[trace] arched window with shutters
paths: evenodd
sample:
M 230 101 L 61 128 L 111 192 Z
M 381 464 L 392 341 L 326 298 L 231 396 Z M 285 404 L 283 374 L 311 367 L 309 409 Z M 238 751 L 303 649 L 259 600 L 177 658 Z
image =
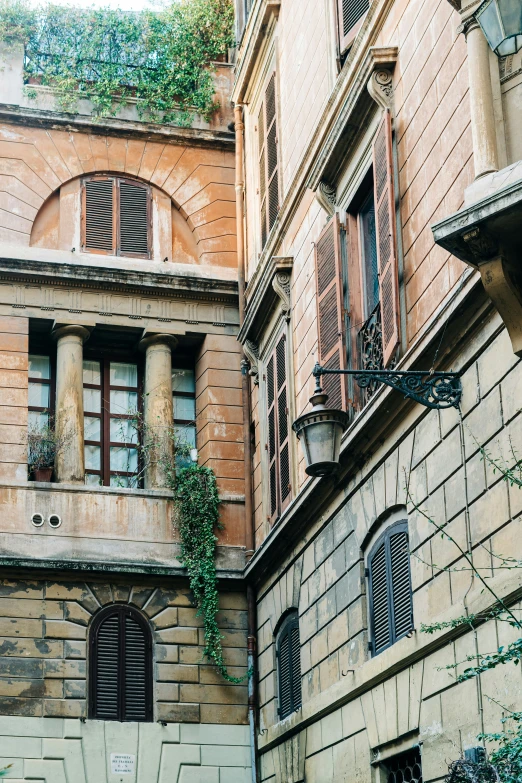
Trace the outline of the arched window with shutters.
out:
M 371 650 L 373 655 L 378 654 L 411 631 L 413 627 L 413 611 L 408 526 L 406 520 L 401 520 L 389 526 L 376 542 L 369 553 L 367 563 L 371 634 Z
M 148 622 L 137 610 L 127 605 L 112 605 L 101 610 L 93 619 L 89 634 L 89 665 L 90 693 L 89 718 L 103 720 L 148 722 L 153 720 L 152 636 Z
M 280 719 L 282 720 L 300 708 L 302 704 L 300 649 L 299 618 L 297 610 L 292 610 L 284 620 L 278 632 L 276 642 L 276 651 L 278 666 L 278 697 L 279 701 L 278 710 Z
M 82 250 L 89 253 L 146 258 L 150 258 L 151 244 L 151 195 L 150 188 L 147 184 L 131 179 L 106 175 L 96 175 L 83 179 L 82 184 Z

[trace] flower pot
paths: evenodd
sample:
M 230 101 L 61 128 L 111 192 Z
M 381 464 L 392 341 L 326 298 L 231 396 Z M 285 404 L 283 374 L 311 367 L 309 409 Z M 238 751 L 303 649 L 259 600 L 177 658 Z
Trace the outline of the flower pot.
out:
M 34 469 L 33 473 L 35 481 L 44 482 L 50 482 L 53 470 L 53 467 L 42 468 Z

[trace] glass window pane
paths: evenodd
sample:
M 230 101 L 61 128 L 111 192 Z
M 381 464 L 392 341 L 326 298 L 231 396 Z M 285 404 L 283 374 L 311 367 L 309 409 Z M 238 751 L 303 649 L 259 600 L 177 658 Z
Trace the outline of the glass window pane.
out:
M 194 421 L 196 417 L 195 404 L 195 399 L 191 398 L 175 397 L 173 398 L 174 418 L 176 420 Z
M 110 447 L 110 471 L 132 472 L 136 472 L 138 468 L 138 451 L 136 448 Z
M 50 403 L 50 386 L 46 384 L 29 383 L 28 396 L 28 405 L 31 407 L 37 407 L 48 408 Z
M 99 418 L 86 416 L 84 419 L 84 439 L 90 441 L 101 441 L 101 419 Z
M 173 368 L 172 373 L 172 380 L 173 392 L 180 392 L 195 393 L 195 377 L 194 370 L 178 368 Z
M 101 486 L 101 477 L 97 475 L 93 474 L 87 474 L 89 473 L 85 474 L 85 484 L 91 486 Z
M 137 364 L 110 362 L 110 385 L 113 386 L 137 387 L 138 383 L 137 376 Z
M 97 385 L 101 385 L 101 371 L 100 362 L 96 361 L 84 360 L 83 363 L 83 383 L 85 383 Z
M 112 413 L 121 414 L 131 414 L 137 411 L 138 401 L 138 394 L 135 392 L 131 392 L 119 390 L 110 390 L 110 409 Z
M 101 448 L 98 446 L 88 445 L 84 445 L 85 455 L 85 468 L 92 470 L 101 470 Z
M 175 425 L 174 430 L 176 441 L 182 446 L 186 446 L 190 448 L 196 448 L 196 428 L 192 425 Z
M 99 413 L 101 412 L 101 392 L 100 390 L 84 388 L 83 391 L 84 411 L 88 412 Z
M 30 411 L 28 413 L 28 424 L 30 430 L 42 430 L 46 428 L 49 424 L 49 414 L 42 412 Z
M 38 355 L 29 355 L 29 378 L 50 379 L 50 357 Z
M 110 442 L 131 443 L 138 443 L 138 437 L 137 422 L 132 419 L 120 419 L 110 418 Z
M 129 476 L 120 476 L 110 475 L 110 487 L 116 487 L 127 488 L 136 486 L 136 478 Z

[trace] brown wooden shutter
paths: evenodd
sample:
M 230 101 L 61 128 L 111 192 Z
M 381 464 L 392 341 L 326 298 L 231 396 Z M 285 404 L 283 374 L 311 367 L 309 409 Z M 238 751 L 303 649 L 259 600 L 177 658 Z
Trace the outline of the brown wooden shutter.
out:
M 279 181 L 276 94 L 276 77 L 274 72 L 269 81 L 265 93 L 265 99 L 261 107 L 258 120 L 260 181 L 259 187 L 261 214 L 261 244 L 264 248 L 271 229 L 276 221 L 279 210 Z
M 114 180 L 110 178 L 94 178 L 85 181 L 83 191 L 83 244 L 85 249 L 101 253 L 115 254 L 116 248 L 116 238 L 114 228 L 115 201 L 114 196 Z
M 263 102 L 260 110 L 258 120 L 259 159 L 259 186 L 261 217 L 261 245 L 264 249 L 268 235 L 267 230 L 267 209 L 266 186 L 266 163 L 265 124 L 264 117 L 265 107 Z
M 268 441 L 267 446 L 269 466 L 269 497 L 270 501 L 269 516 L 271 522 L 276 521 L 278 514 L 278 495 L 277 434 L 275 378 L 275 351 L 267 362 L 266 379 L 268 421 Z
M 318 329 L 318 362 L 327 369 L 346 369 L 346 354 L 343 297 L 342 268 L 340 246 L 340 228 L 338 216 L 334 215 L 320 236 L 315 249 L 317 307 Z M 347 409 L 346 381 L 343 375 L 326 375 L 321 378 L 322 387 L 329 397 L 327 407 Z
M 383 356 L 384 365 L 388 366 L 394 356 L 399 343 L 399 293 L 395 222 L 395 206 L 393 174 L 392 132 L 390 111 L 386 110 L 373 144 L 373 161 L 377 250 L 379 270 L 379 282 L 382 324 Z
M 278 340 L 275 348 L 267 363 L 266 376 L 267 407 L 268 417 L 268 441 L 267 446 L 269 465 L 270 504 L 269 515 L 271 523 L 275 522 L 291 500 L 290 451 L 287 368 L 286 353 L 286 337 L 283 333 Z
M 341 54 L 343 54 L 353 41 L 362 25 L 364 15 L 369 11 L 370 0 L 338 0 L 339 41 Z
M 149 226 L 150 222 L 149 207 L 149 188 L 145 185 L 119 180 L 119 252 L 124 255 L 132 255 L 149 256 Z

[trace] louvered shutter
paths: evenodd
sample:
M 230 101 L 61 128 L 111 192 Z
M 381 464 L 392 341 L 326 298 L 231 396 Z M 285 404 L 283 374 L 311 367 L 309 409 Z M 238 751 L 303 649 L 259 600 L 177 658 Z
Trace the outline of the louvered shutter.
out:
M 374 655 L 378 653 L 391 643 L 390 611 L 389 580 L 388 576 L 386 543 L 384 540 L 372 557 L 370 566 L 371 606 L 372 628 L 372 642 Z
M 278 636 L 277 646 L 279 697 L 279 715 L 282 720 L 301 707 L 302 701 L 299 622 L 297 612 L 293 611 L 284 622 Z
M 412 605 L 412 596 L 408 534 L 404 530 L 390 536 L 390 565 L 392 589 L 394 639 L 397 639 L 409 632 L 413 628 Z
M 120 665 L 121 661 L 119 653 L 120 647 L 120 624 L 118 614 L 109 614 L 98 627 L 96 637 L 93 641 L 95 664 L 93 668 L 95 679 L 94 704 L 94 717 L 98 719 L 118 720 L 120 716 L 120 684 L 121 676 Z
M 127 721 L 152 721 L 152 645 L 150 631 L 147 627 L 146 622 L 133 608 L 117 605 L 104 610 L 94 619 L 90 637 L 90 670 L 91 674 L 90 701 L 90 716 L 95 719 Z
M 83 219 L 84 249 L 109 254 L 116 254 L 116 240 L 114 228 L 114 180 L 107 178 L 94 178 L 84 182 L 83 197 Z
M 277 344 L 275 353 L 276 365 L 277 407 L 276 415 L 277 419 L 277 434 L 279 489 L 280 513 L 287 507 L 291 497 L 289 437 L 287 368 L 286 367 L 286 336 L 282 335 Z
M 140 255 L 147 256 L 149 252 L 149 192 L 146 186 L 126 181 L 120 179 L 119 184 L 119 251 L 125 255 Z
M 268 440 L 267 447 L 269 466 L 269 494 L 270 504 L 269 517 L 271 522 L 276 521 L 278 514 L 278 494 L 277 437 L 276 404 L 275 377 L 275 354 L 272 354 L 267 364 L 266 377 L 267 410 L 268 414 Z
M 342 269 L 340 247 L 340 228 L 338 216 L 335 215 L 323 231 L 315 247 L 316 285 L 318 332 L 318 362 L 327 369 L 346 369 L 346 354 L 344 321 Z M 325 375 L 321 377 L 322 388 L 328 395 L 327 407 L 346 410 L 347 406 L 346 381 L 343 375 Z
M 277 119 L 276 102 L 276 77 L 274 72 L 269 81 L 265 93 L 265 98 L 260 110 L 258 118 L 259 158 L 259 188 L 261 215 L 261 244 L 263 249 L 271 229 L 276 221 L 279 210 L 279 177 L 278 154 Z
M 267 230 L 267 208 L 266 185 L 266 160 L 265 127 L 264 115 L 265 107 L 263 102 L 260 110 L 258 120 L 259 157 L 259 189 L 261 214 L 261 245 L 264 249 L 268 235 Z
M 386 110 L 373 144 L 373 160 L 375 203 L 377 249 L 378 258 L 384 366 L 388 366 L 394 356 L 399 343 L 399 292 L 395 224 L 395 206 L 393 176 L 392 132 L 390 111 Z
M 343 54 L 353 41 L 362 24 L 363 18 L 369 9 L 370 0 L 338 0 L 339 41 L 341 54 Z

